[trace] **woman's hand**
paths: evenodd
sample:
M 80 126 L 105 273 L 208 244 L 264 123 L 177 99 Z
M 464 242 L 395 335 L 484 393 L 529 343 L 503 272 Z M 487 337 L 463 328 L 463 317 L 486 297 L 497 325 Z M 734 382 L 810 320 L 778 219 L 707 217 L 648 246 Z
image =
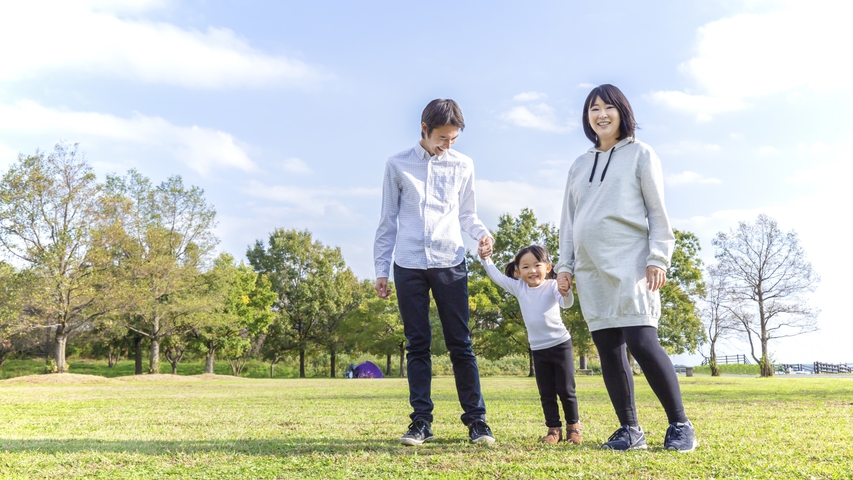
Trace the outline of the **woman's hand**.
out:
M 559 293 L 563 296 L 568 296 L 571 289 L 572 281 L 572 275 L 567 272 L 563 272 L 558 274 L 557 279 L 558 285 L 558 289 Z
M 649 291 L 654 292 L 661 288 L 666 282 L 666 274 L 665 270 L 659 267 L 650 265 L 646 269 L 646 277 Z

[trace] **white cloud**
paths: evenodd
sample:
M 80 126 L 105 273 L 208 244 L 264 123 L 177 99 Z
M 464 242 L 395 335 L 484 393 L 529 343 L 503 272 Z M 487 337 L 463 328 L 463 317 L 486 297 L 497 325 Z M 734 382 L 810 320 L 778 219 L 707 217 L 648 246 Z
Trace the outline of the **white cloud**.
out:
M 675 144 L 664 144 L 655 150 L 668 155 L 676 155 L 680 154 L 702 152 L 713 153 L 721 151 L 722 147 L 716 144 L 706 144 L 694 141 L 683 140 Z
M 158 23 L 117 14 L 140 14 L 163 6 L 166 2 L 138 0 L 134 2 L 59 0 L 53 1 L 3 2 L 0 6 L 0 44 L 5 45 L 0 51 L 0 81 L 21 81 L 64 73 L 71 73 L 99 77 L 116 77 L 141 82 L 205 88 L 269 85 L 309 85 L 324 77 L 317 69 L 297 59 L 262 52 L 251 47 L 247 41 L 228 29 L 209 27 L 206 31 L 186 30 L 167 23 Z
M 345 203 L 345 198 L 366 198 L 379 197 L 381 193 L 378 188 L 368 188 L 358 187 L 346 189 L 327 187 L 308 188 L 304 187 L 287 185 L 267 185 L 252 179 L 244 193 L 256 198 L 278 202 L 287 205 L 284 209 L 293 207 L 303 213 L 325 214 L 329 211 L 352 211 Z M 271 207 L 277 210 L 282 207 Z
M 514 96 L 513 99 L 515 101 L 523 102 L 540 100 L 547 98 L 547 95 L 543 93 L 532 91 L 524 92 Z
M 731 138 L 735 140 L 743 140 L 745 137 L 745 135 L 741 133 L 734 132 L 729 135 L 730 137 Z
M 659 91 L 645 96 L 653 102 L 683 113 L 695 114 L 698 121 L 707 121 L 711 119 L 713 114 L 742 110 L 746 105 L 742 100 L 735 98 L 721 98 L 704 95 L 693 95 L 678 91 Z
M 286 159 L 282 163 L 282 168 L 286 171 L 293 174 L 310 174 L 314 173 L 307 163 L 300 159 L 295 157 Z
M 668 186 L 676 186 L 696 184 L 718 184 L 723 183 L 719 179 L 711 177 L 706 177 L 699 173 L 690 171 L 686 171 L 681 173 L 667 175 L 665 181 Z
M 775 147 L 769 146 L 766 146 L 759 148 L 759 153 L 763 155 L 776 153 L 777 149 Z
M 193 125 L 189 127 L 175 125 L 159 117 L 149 117 L 135 112 L 130 118 L 122 118 L 107 114 L 51 109 L 31 101 L 23 100 L 11 105 L 0 104 L 0 130 L 5 134 L 38 136 L 56 139 L 63 138 L 75 141 L 94 140 L 163 148 L 174 156 L 177 160 L 204 175 L 216 168 L 235 168 L 246 171 L 256 170 L 256 165 L 249 157 L 245 150 L 233 136 L 225 132 Z
M 589 83 L 580 83 L 577 87 L 577 88 L 592 89 L 598 86 L 598 85 L 593 84 Z
M 546 188 L 541 185 L 536 185 L 515 181 L 492 181 L 478 178 L 476 186 L 478 215 L 489 229 L 496 228 L 500 215 L 507 213 L 513 216 L 517 216 L 523 208 L 531 208 L 540 222 L 551 222 L 558 226 L 561 213 L 561 207 L 564 191 L 565 172 L 560 180 L 552 183 L 559 188 Z
M 526 106 L 520 106 L 514 107 L 500 116 L 502 120 L 517 126 L 539 130 L 552 133 L 565 133 L 572 130 L 576 126 L 576 122 L 568 122 L 562 123 L 558 120 L 554 108 L 542 102 L 541 104 L 528 107 Z
M 6 167 L 14 163 L 18 156 L 18 152 L 4 144 L 0 141 L 0 171 L 5 171 Z
M 688 112 L 706 120 L 716 113 L 738 110 L 747 106 L 747 99 L 802 89 L 847 91 L 853 87 L 853 71 L 846 62 L 838 60 L 848 56 L 848 48 L 853 42 L 853 31 L 848 24 L 853 12 L 853 2 L 818 0 L 808 2 L 782 0 L 773 2 L 771 9 L 758 13 L 744 13 L 709 23 L 699 29 L 695 56 L 680 65 L 679 70 L 694 82 L 696 94 L 681 92 L 654 92 L 651 98 L 675 110 Z

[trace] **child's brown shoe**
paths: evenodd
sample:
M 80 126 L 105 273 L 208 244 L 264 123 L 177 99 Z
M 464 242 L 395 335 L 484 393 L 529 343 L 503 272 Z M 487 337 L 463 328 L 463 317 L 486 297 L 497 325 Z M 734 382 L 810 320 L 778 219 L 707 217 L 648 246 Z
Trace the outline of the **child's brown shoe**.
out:
M 539 440 L 540 443 L 556 444 L 563 439 L 562 434 L 562 429 L 558 427 L 554 428 L 549 428 L 548 433 Z
M 583 428 L 580 422 L 572 424 L 568 424 L 566 429 L 567 435 L 564 440 L 571 443 L 580 445 L 582 442 L 582 432 Z

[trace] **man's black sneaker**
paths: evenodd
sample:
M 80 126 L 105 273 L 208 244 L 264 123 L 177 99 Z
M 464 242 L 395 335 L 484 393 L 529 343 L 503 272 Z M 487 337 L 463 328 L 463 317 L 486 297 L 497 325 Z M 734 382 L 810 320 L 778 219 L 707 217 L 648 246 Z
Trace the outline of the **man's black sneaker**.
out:
M 644 433 L 639 426 L 635 427 L 627 425 L 623 425 L 612 434 L 607 442 L 602 445 L 600 448 L 620 451 L 624 451 L 642 449 L 646 449 L 647 445 Z
M 408 431 L 400 439 L 400 444 L 411 446 L 421 445 L 425 442 L 431 441 L 434 439 L 432 430 L 430 429 L 430 425 L 427 421 L 418 419 L 412 422 L 408 427 Z
M 682 423 L 678 422 L 670 424 L 666 433 L 664 447 L 668 450 L 678 451 L 684 453 L 693 451 L 698 445 L 695 435 L 695 431 L 691 422 L 687 421 L 686 423 Z
M 469 438 L 472 443 L 485 443 L 490 444 L 495 442 L 495 439 L 490 429 L 484 420 L 476 420 L 468 425 L 469 431 Z

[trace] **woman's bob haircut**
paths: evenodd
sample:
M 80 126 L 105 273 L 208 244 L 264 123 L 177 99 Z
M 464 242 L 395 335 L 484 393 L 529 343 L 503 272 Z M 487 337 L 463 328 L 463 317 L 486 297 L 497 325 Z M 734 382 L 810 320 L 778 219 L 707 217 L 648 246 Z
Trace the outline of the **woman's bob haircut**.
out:
M 622 140 L 629 137 L 633 137 L 637 128 L 632 109 L 625 95 L 616 87 L 610 84 L 604 84 L 592 89 L 585 101 L 583 111 L 583 127 L 586 137 L 598 147 L 601 146 L 598 137 L 590 125 L 589 110 L 597 97 L 600 97 L 605 104 L 613 105 L 618 109 L 620 116 L 620 134 L 617 140 Z

